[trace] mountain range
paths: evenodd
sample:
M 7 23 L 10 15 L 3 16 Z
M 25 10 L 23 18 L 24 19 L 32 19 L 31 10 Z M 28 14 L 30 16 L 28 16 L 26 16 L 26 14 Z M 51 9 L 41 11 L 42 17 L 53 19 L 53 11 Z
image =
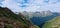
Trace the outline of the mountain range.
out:
M 59 16 L 60 16 L 60 13 L 56 12 L 52 12 L 48 10 L 48 11 L 36 12 L 25 12 L 27 11 L 21 12 L 24 16 L 28 18 L 28 20 L 29 20 L 34 24 L 40 27 L 41 28 L 42 28 L 42 27 L 45 23 L 47 21 L 51 20 L 56 17 Z

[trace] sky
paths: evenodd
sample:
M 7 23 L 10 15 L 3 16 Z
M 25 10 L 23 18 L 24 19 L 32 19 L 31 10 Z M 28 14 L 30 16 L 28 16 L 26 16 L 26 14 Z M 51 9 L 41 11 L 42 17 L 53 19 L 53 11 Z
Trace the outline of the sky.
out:
M 53 12 L 60 12 L 60 0 L 0 0 L 0 6 L 4 7 L 8 7 L 10 9 L 14 12 L 18 12 L 27 11 L 33 11 L 31 12 L 38 11 L 45 11 L 49 10 Z

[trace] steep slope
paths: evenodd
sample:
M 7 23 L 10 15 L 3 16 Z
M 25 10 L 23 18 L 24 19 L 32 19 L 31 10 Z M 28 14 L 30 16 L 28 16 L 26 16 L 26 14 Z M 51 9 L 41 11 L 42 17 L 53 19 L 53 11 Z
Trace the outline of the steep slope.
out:
M 29 20 L 28 21 L 28 17 L 27 19 L 23 14 L 22 16 L 22 13 L 17 14 L 22 17 L 20 18 L 23 18 L 25 20 L 27 20 L 25 21 L 29 24 L 29 28 L 39 28 L 39 27 L 35 25 Z
M 26 19 L 20 12 L 20 15 L 18 15 L 14 13 L 9 9 L 5 7 L 1 8 L 3 7 L 0 7 L 0 28 L 39 28 L 35 26 L 28 20 L 26 20 Z
M 44 28 L 60 28 L 60 16 L 56 17 L 55 18 L 51 20 L 46 22 L 43 27 Z
M 1 21 L 4 25 L 4 26 L 8 24 L 9 26 L 11 24 L 13 27 L 16 23 L 16 27 L 17 25 L 23 28 L 28 28 L 29 27 L 27 22 L 23 19 L 22 20 L 21 16 L 19 16 L 12 12 L 12 11 L 5 7 L 4 8 L 0 7 L 0 23 Z

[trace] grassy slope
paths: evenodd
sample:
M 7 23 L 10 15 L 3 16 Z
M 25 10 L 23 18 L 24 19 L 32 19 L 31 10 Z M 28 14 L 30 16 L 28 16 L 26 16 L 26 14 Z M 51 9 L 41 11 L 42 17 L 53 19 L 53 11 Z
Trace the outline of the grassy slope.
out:
M 58 27 L 58 26 L 60 23 L 59 24 L 60 20 L 60 16 L 59 16 L 57 17 L 56 17 L 53 19 L 49 21 L 44 24 L 43 28 L 49 28 Z

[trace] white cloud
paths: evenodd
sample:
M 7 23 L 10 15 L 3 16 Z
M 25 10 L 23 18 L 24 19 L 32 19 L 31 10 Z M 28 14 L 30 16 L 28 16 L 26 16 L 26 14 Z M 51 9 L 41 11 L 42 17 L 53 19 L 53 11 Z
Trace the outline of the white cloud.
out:
M 2 2 L 3 6 L 10 8 L 11 10 L 15 12 L 24 11 L 38 11 L 49 10 L 57 12 L 60 12 L 59 9 L 60 11 L 60 2 L 56 2 L 59 0 L 45 0 L 47 1 L 43 0 L 29 0 L 28 3 L 24 3 L 24 2 L 23 0 L 15 0 L 17 1 L 13 0 L 4 0 L 6 1 Z M 46 2 L 48 2 L 49 3 L 44 3 Z M 23 4 L 21 4 L 22 2 L 23 2 Z M 45 1 L 45 2 L 44 2 L 44 1 Z

